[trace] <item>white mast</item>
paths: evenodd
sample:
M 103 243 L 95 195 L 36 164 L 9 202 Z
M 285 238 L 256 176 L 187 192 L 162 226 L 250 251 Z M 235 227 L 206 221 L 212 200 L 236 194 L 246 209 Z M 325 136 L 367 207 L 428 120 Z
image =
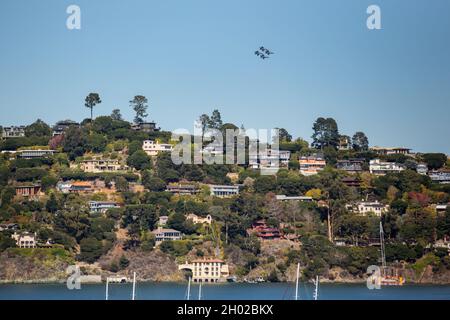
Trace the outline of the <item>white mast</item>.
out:
M 132 296 L 132 300 L 135 300 L 135 296 L 136 284 L 136 272 L 134 272 L 133 275 L 133 283 Z
M 106 289 L 105 300 L 108 300 L 109 296 L 109 286 L 108 288 L 109 284 L 109 277 L 107 277 L 106 280 Z
M 295 300 L 298 300 L 298 291 L 299 279 L 300 263 L 298 263 L 297 268 L 296 277 L 296 281 L 295 296 Z
M 198 300 L 201 300 L 202 288 L 202 282 L 200 282 L 199 289 Z
M 380 223 L 380 243 L 382 266 L 383 270 L 385 270 L 386 266 L 385 248 L 384 237 L 384 232 L 381 220 Z
M 315 285 L 315 289 L 313 295 L 314 300 L 318 300 L 318 292 L 319 278 L 317 275 L 315 281 L 313 281 Z
M 187 294 L 187 300 L 190 300 L 190 289 L 191 281 L 191 277 L 189 277 L 188 285 Z

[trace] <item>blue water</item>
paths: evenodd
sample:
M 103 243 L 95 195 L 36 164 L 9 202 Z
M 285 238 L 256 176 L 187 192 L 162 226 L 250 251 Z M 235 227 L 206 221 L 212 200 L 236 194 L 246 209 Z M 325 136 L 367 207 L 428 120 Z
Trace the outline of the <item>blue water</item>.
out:
M 402 287 L 384 287 L 379 290 L 370 290 L 363 284 L 321 284 L 319 291 L 319 300 L 377 300 L 381 299 L 390 300 L 450 300 L 450 286 L 420 285 L 406 285 Z M 82 285 L 81 290 L 70 290 L 63 284 L 9 284 L 0 286 L 0 300 L 28 300 L 32 299 L 41 300 L 105 300 L 105 285 Z M 292 300 L 294 296 L 294 285 L 290 283 L 273 283 L 251 284 L 232 283 L 228 284 L 202 285 L 202 300 Z M 186 283 L 138 283 L 136 290 L 136 300 L 181 300 L 186 298 L 187 287 Z M 131 300 L 132 284 L 109 284 L 109 300 Z M 300 288 L 300 299 L 307 300 L 312 300 L 313 287 L 309 284 L 302 284 Z M 191 300 L 198 300 L 198 285 L 194 284 L 191 288 Z

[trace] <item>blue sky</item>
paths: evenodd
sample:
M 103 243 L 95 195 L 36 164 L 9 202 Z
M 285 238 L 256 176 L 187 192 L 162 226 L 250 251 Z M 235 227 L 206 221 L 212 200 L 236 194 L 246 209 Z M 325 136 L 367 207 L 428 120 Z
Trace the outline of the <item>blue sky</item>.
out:
M 336 118 L 342 134 L 352 135 L 356 131 L 365 131 L 372 145 L 412 147 L 415 151 L 450 153 L 450 62 L 450 1 L 446 0 L 369 0 L 291 0 L 270 1 L 260 0 L 141 0 L 118 1 L 114 0 L 1 0 L 0 7 L 0 125 L 28 124 L 38 117 L 50 123 L 67 118 L 80 121 L 90 114 L 84 106 L 84 97 L 90 92 L 98 92 L 104 102 L 94 110 L 94 115 L 106 115 L 118 107 L 129 121 L 134 117 L 128 102 L 134 95 L 143 94 L 150 99 L 149 119 L 155 120 L 166 130 L 185 128 L 192 130 L 193 121 L 202 113 L 210 113 L 215 107 L 220 110 L 225 121 L 251 128 L 285 127 L 291 134 L 310 140 L 314 120 L 320 116 Z M 371 4 L 380 5 L 382 15 L 382 30 L 369 31 L 366 27 L 366 8 Z M 81 30 L 66 29 L 66 7 L 75 3 L 81 7 Z M 253 53 L 261 44 L 276 52 L 269 60 L 258 59 Z

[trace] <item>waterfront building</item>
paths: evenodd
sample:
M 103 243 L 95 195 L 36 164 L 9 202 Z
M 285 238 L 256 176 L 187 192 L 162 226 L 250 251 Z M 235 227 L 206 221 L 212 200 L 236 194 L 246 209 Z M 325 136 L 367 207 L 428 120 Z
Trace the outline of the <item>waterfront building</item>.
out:
M 20 233 L 15 232 L 11 237 L 12 237 L 16 242 L 17 247 L 22 248 L 36 248 L 37 244 L 37 234 L 35 233 L 24 232 Z
M 120 208 L 120 207 L 116 202 L 104 201 L 89 201 L 88 203 L 90 210 L 91 213 L 105 213 L 108 209 L 115 208 Z
M 194 195 L 199 192 L 199 188 L 197 186 L 188 184 L 170 184 L 166 187 L 166 191 L 174 194 L 181 195 Z
M 369 170 L 371 174 L 380 175 L 384 175 L 388 173 L 398 173 L 404 170 L 405 170 L 405 168 L 402 164 L 398 164 L 394 162 L 384 162 L 379 159 L 372 159 L 374 160 L 370 160 L 369 169 Z
M 324 169 L 326 165 L 326 161 L 324 160 L 322 156 L 314 155 L 312 156 L 304 156 L 300 157 L 299 162 L 299 170 L 301 174 L 307 176 L 314 175 L 318 173 Z
M 29 197 L 35 197 L 40 195 L 41 191 L 41 186 L 37 184 L 33 184 L 31 185 L 19 185 L 15 186 L 15 190 L 16 196 Z
M 155 241 L 157 246 L 158 245 L 164 241 L 181 240 L 182 236 L 181 232 L 173 229 L 169 229 L 158 227 L 158 228 L 152 231 L 152 232 L 155 236 Z
M 190 215 L 189 213 L 186 217 L 187 220 L 191 220 L 194 224 L 200 223 L 198 224 L 211 224 L 212 220 L 212 219 L 211 215 L 207 215 L 205 218 L 201 217 L 198 216 L 192 213 Z
M 385 147 L 373 146 L 375 147 L 371 147 L 370 150 L 380 155 L 393 155 L 398 154 L 409 155 L 411 150 L 410 148 L 398 147 Z
M 53 154 L 57 151 L 56 150 L 46 149 L 34 149 L 36 150 L 31 149 L 29 150 L 20 150 L 17 152 L 17 156 L 20 158 L 28 159 L 39 158 L 50 156 L 55 155 Z
M 156 142 L 152 140 L 145 140 L 142 147 L 143 151 L 145 151 L 147 155 L 152 156 L 156 156 L 161 152 L 170 152 L 173 150 L 173 146 L 170 144 L 162 144 L 158 142 Z
M 231 197 L 239 194 L 239 186 L 235 185 L 209 185 L 210 191 L 211 196 L 222 197 Z
M 179 270 L 190 270 L 192 273 L 192 278 L 193 282 L 207 282 L 212 283 L 221 282 L 225 282 L 229 274 L 229 268 L 227 264 L 223 260 L 219 259 L 200 259 L 194 260 L 191 263 L 187 262 L 184 264 L 179 265 Z

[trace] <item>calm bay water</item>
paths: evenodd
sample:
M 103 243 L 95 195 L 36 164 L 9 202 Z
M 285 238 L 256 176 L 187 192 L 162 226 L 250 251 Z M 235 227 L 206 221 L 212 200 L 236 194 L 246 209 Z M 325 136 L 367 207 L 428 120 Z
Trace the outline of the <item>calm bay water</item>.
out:
M 363 284 L 321 284 L 319 291 L 319 300 L 328 300 L 332 299 L 343 300 L 354 300 L 363 299 L 376 300 L 380 299 L 393 300 L 413 300 L 417 299 L 432 300 L 450 300 L 450 286 L 419 285 L 408 285 L 401 287 L 384 287 L 380 290 L 370 290 Z M 68 290 L 64 284 L 9 284 L 0 286 L 0 300 L 28 300 L 32 299 L 43 300 L 105 300 L 105 285 L 82 285 L 81 290 Z M 294 285 L 290 283 L 271 283 L 251 284 L 232 283 L 228 284 L 202 285 L 202 300 L 292 300 L 294 296 Z M 136 290 L 136 300 L 179 300 L 186 299 L 187 285 L 183 283 L 138 283 Z M 131 284 L 109 284 L 109 300 L 130 300 L 132 289 Z M 302 284 L 300 288 L 300 299 L 312 300 L 313 288 L 311 284 Z M 191 288 L 191 300 L 198 300 L 198 285 L 194 284 Z

